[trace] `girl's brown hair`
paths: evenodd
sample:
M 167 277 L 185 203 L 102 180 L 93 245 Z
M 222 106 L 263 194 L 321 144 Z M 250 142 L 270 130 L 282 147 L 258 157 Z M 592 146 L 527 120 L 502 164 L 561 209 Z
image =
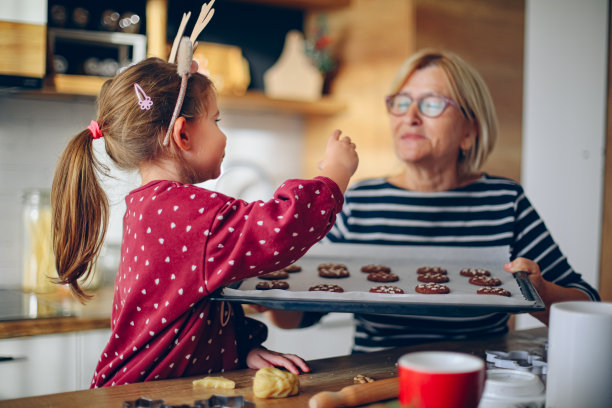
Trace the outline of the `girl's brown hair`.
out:
M 102 132 L 106 151 L 114 163 L 122 170 L 136 170 L 141 163 L 171 156 L 179 160 L 181 156 L 173 143 L 164 147 L 162 143 L 177 99 L 181 80 L 174 65 L 157 58 L 149 58 L 127 69 L 104 84 L 98 98 L 97 121 Z M 82 301 L 90 298 L 78 284 L 81 279 L 86 280 L 94 271 L 97 258 L 103 243 L 108 224 L 109 204 L 105 193 L 100 184 L 99 177 L 108 173 L 108 169 L 94 156 L 91 131 L 85 129 L 72 139 L 60 158 L 54 177 L 51 194 L 53 246 L 56 258 L 56 268 L 59 276 L 58 283 L 68 284 L 75 295 Z M 180 115 L 191 121 L 206 114 L 207 102 L 214 94 L 213 83 L 206 77 L 197 73 L 190 77 Z M 148 111 L 140 108 L 134 84 L 139 85 L 154 103 Z

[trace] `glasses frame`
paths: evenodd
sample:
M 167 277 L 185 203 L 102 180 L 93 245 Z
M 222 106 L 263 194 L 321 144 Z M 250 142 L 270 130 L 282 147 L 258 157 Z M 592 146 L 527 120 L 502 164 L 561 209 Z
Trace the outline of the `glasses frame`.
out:
M 405 92 L 400 92 L 398 93 L 392 94 L 385 97 L 385 102 L 388 113 L 394 116 L 399 117 L 404 116 L 408 111 L 410 107 L 413 103 L 416 103 L 419 113 L 429 118 L 436 118 L 442 115 L 448 106 L 451 105 L 459 110 L 466 116 L 463 108 L 460 107 L 456 102 L 449 98 L 435 93 L 431 93 L 425 94 L 417 98 L 414 98 L 409 94 Z M 426 98 L 433 96 L 442 99 L 444 102 L 444 106 L 441 111 L 439 115 L 433 116 L 429 115 L 422 111 L 420 103 Z M 403 96 L 408 97 L 411 101 L 406 110 L 406 111 L 400 114 L 393 113 L 391 110 L 391 102 L 395 97 L 400 95 Z

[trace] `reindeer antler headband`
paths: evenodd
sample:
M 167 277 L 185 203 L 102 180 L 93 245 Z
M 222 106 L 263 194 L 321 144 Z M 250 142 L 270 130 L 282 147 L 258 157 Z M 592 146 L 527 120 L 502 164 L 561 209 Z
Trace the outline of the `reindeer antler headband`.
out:
M 208 3 L 203 3 L 201 10 L 190 37 L 183 37 L 185 27 L 191 15 L 191 12 L 184 13 L 175 39 L 170 54 L 168 62 L 177 64 L 177 72 L 181 78 L 181 84 L 178 96 L 170 123 L 165 137 L 163 141 L 164 146 L 168 145 L 170 136 L 172 132 L 174 124 L 181 110 L 186 92 L 187 83 L 190 75 L 198 69 L 192 69 L 193 55 L 193 51 L 197 46 L 197 38 L 202 31 L 210 21 L 214 13 L 213 5 L 216 0 L 212 0 Z

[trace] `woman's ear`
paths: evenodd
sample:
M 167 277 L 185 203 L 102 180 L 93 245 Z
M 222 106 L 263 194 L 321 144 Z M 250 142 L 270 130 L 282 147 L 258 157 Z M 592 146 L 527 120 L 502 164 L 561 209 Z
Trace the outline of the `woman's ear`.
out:
M 467 151 L 471 149 L 476 142 L 478 135 L 478 128 L 474 122 L 472 122 L 467 129 L 467 132 L 460 144 L 460 149 L 463 151 Z
M 190 135 L 188 129 L 188 125 L 184 117 L 178 117 L 175 122 L 172 133 L 172 139 L 179 149 L 186 151 L 190 150 L 191 144 Z
M 477 137 L 476 132 L 471 132 L 470 134 L 463 139 L 460 145 L 460 149 L 463 151 L 467 151 L 471 149 L 475 143 L 477 139 Z

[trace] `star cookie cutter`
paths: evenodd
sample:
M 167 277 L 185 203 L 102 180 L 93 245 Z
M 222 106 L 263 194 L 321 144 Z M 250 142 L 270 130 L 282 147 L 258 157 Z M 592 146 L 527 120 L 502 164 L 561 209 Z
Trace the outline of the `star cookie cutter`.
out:
M 547 374 L 547 363 L 540 355 L 523 350 L 517 350 L 515 351 L 506 352 L 500 351 L 486 351 L 486 361 L 493 364 L 498 368 L 504 368 L 530 372 L 537 375 L 543 375 Z

